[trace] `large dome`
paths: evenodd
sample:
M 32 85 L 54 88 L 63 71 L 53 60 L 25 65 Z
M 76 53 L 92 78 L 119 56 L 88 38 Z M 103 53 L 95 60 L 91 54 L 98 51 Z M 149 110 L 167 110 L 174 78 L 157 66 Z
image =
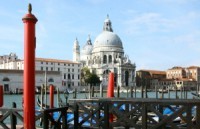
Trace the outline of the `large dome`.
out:
M 94 42 L 93 48 L 93 52 L 106 51 L 116 51 L 123 52 L 123 45 L 121 40 L 118 35 L 114 33 L 112 27 L 111 22 L 108 16 L 107 19 L 104 21 L 103 32 L 98 35 Z
M 95 40 L 94 44 L 94 48 L 97 47 L 101 47 L 103 46 L 106 47 L 104 46 L 111 47 L 113 46 L 123 48 L 121 39 L 118 37 L 119 36 L 115 34 L 115 33 L 107 31 L 103 31 Z

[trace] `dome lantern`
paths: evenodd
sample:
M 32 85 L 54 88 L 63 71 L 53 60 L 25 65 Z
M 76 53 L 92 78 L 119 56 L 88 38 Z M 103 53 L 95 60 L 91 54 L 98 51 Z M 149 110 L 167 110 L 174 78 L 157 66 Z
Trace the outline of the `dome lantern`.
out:
M 107 17 L 104 22 L 103 31 L 106 31 L 113 32 L 112 25 L 112 24 L 109 18 L 109 15 L 107 15 Z

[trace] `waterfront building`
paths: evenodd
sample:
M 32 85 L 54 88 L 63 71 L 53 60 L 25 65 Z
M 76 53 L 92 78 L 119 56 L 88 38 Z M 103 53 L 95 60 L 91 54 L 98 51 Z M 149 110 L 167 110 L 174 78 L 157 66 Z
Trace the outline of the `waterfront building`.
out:
M 35 58 L 36 81 L 36 87 L 39 87 L 47 81 L 47 85 L 52 84 L 53 84 L 62 90 L 66 89 L 67 88 L 72 88 L 80 86 L 80 75 L 81 64 L 79 63 L 67 60 L 63 60 L 46 58 Z M 20 59 L 16 58 L 15 60 L 10 60 L 8 61 L 4 60 L 0 65 L 1 72 L 0 70 L 1 77 L 0 84 L 5 86 L 4 90 L 6 91 L 9 90 L 13 91 L 17 88 L 18 89 L 22 89 L 23 83 L 22 75 L 24 67 L 24 61 Z M 5 78 L 10 81 L 5 82 Z M 45 76 L 46 73 L 46 81 L 44 80 Z M 13 84 L 16 83 L 17 85 Z
M 23 89 L 23 70 L 5 69 L 0 69 L 0 85 L 3 85 L 4 93 L 22 93 Z M 64 87 L 62 85 L 62 79 L 60 73 L 61 72 L 55 71 L 48 71 L 46 74 L 48 75 L 45 79 L 45 71 L 37 71 L 35 72 L 36 76 L 35 81 L 36 88 L 40 89 L 42 84 L 45 84 L 45 80 L 46 81 L 48 85 L 52 84 L 57 87 L 58 87 L 62 90 L 64 90 Z M 33 92 L 35 91 L 31 91 L 29 92 Z
M 139 86 L 146 86 L 147 88 L 151 88 L 151 89 L 155 87 L 155 85 L 158 85 L 159 84 L 159 80 L 161 79 L 165 79 L 166 77 L 166 73 L 165 71 L 153 70 L 139 70 L 137 71 L 136 72 L 136 85 Z
M 183 89 L 183 88 L 187 90 L 191 89 L 193 90 L 199 87 L 200 83 L 200 67 L 196 66 L 185 67 L 175 66 L 165 71 L 149 70 L 140 70 L 136 71 L 136 82 L 137 86 L 147 86 L 147 88 L 149 88 L 153 89 L 156 87 L 159 89 L 168 89 L 168 88 L 173 90 L 173 89 L 177 88 L 178 90 Z
M 172 68 L 167 70 L 167 79 L 173 79 L 177 82 L 175 82 L 176 85 L 179 89 L 183 87 L 187 87 L 187 89 L 196 89 L 200 84 L 200 67 L 196 66 L 184 67 L 180 67 L 174 66 L 176 67 L 172 67 Z
M 130 61 L 130 60 L 127 55 L 124 54 L 123 43 L 119 36 L 113 31 L 111 21 L 108 16 L 107 17 L 104 22 L 103 29 L 103 30 L 95 39 L 93 45 L 89 35 L 86 43 L 80 51 L 79 47 L 79 43 L 77 39 L 75 40 L 74 45 L 74 53 L 73 51 L 74 57 L 74 61 L 82 63 L 83 67 L 88 67 L 92 73 L 94 73 L 98 75 L 99 76 L 103 86 L 107 86 L 108 80 L 108 76 L 109 72 L 113 72 L 114 76 L 115 86 L 135 86 L 135 73 L 136 65 Z

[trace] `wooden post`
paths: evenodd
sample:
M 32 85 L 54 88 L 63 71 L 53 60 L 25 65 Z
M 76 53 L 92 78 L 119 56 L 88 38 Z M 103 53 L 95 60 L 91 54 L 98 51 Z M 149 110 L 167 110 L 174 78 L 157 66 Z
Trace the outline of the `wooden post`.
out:
M 49 126 L 48 113 L 46 109 L 44 111 L 43 120 L 44 124 L 43 125 L 43 129 L 49 129 Z M 27 129 L 28 129 L 28 128 L 27 127 Z
M 142 129 L 147 129 L 147 106 L 144 102 L 142 105 Z
M 145 85 L 145 98 L 147 98 L 147 85 Z M 146 84 L 147 84 L 147 83 L 146 82 Z
M 117 98 L 121 97 L 120 96 L 120 87 L 118 85 L 117 90 Z
M 108 86 L 107 93 L 107 97 L 114 97 L 114 74 L 115 73 L 111 72 L 109 74 Z
M 158 99 L 158 95 L 157 86 L 156 84 L 155 87 L 156 99 Z
M 104 104 L 104 127 L 102 128 L 107 129 L 111 128 L 109 126 L 109 118 L 110 120 L 109 115 L 110 115 L 109 112 L 109 105 L 106 101 Z
M 52 85 L 50 85 L 50 108 L 54 108 L 54 86 Z
M 181 100 L 183 96 L 182 95 L 182 89 L 183 89 L 181 85 L 180 95 L 181 93 Z
M 196 110 L 196 127 L 199 128 L 200 126 L 200 105 L 197 105 Z
M 129 87 L 126 87 L 127 89 L 126 88 L 127 92 L 127 99 L 129 96 L 129 91 L 128 93 Z
M 24 24 L 24 64 L 23 83 L 23 88 L 24 110 L 24 128 L 27 129 L 35 129 L 35 52 L 36 44 L 35 29 L 35 25 L 37 21 L 37 18 L 31 13 L 32 9 L 32 7 L 30 3 L 28 7 L 28 12 L 22 19 L 22 20 Z
M 135 99 L 137 96 L 136 91 L 137 93 L 137 87 L 136 86 L 134 87 Z
M 191 105 L 187 105 L 187 109 L 186 110 L 187 114 L 186 118 L 187 122 L 185 123 L 187 123 L 187 127 L 188 129 L 192 129 L 192 120 L 191 122 L 192 116 L 191 112 L 192 110 L 191 111 L 192 106 Z
M 178 99 L 177 92 L 177 86 L 175 86 L 175 98 Z
M 74 129 L 78 129 L 80 127 L 78 126 L 79 120 L 79 110 L 78 105 L 79 104 L 75 103 L 74 108 Z
M 168 85 L 168 97 L 170 100 L 170 87 Z
M 4 95 L 3 91 L 3 87 L 4 86 L 0 85 L 0 107 L 2 107 L 4 102 L 3 101 L 3 95 Z
M 143 92 L 143 86 L 141 86 L 141 98 L 143 98 L 144 97 Z
M 91 99 L 91 83 L 89 86 L 89 99 Z
M 12 112 L 11 117 L 11 129 L 16 129 L 17 119 L 16 117 Z M 12 103 L 12 108 L 16 108 L 17 107 L 15 102 Z
M 92 86 L 92 95 L 90 96 L 94 97 L 94 86 Z
M 75 87 L 73 94 L 73 98 L 76 99 L 77 97 L 77 89 Z
M 133 88 L 132 85 L 130 91 L 131 89 L 131 98 L 133 98 Z
M 103 87 L 101 82 L 100 87 L 100 97 L 103 97 Z
M 107 93 L 107 97 L 110 98 L 114 97 L 114 74 L 115 73 L 111 72 L 109 74 L 108 86 Z M 113 114 L 109 114 L 109 122 L 113 122 Z

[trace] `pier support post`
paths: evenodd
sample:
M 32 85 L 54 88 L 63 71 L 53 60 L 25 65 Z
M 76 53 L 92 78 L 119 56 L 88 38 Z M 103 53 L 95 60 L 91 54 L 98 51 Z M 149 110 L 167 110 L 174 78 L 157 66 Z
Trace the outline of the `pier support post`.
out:
M 117 98 L 121 97 L 120 96 L 120 87 L 118 85 L 117 90 Z
M 107 93 L 107 97 L 109 98 L 114 97 L 114 74 L 115 73 L 111 72 L 109 74 L 108 86 Z M 109 122 L 113 122 L 113 114 L 109 114 Z
M 35 129 L 35 52 L 36 44 L 35 29 L 35 25 L 37 21 L 37 18 L 31 13 L 32 9 L 31 4 L 29 4 L 28 8 L 28 12 L 22 19 L 22 20 L 24 24 L 24 76 L 23 80 L 24 84 L 23 87 L 24 109 L 24 128 L 27 129 Z
M 17 119 L 15 115 L 13 114 L 11 114 L 11 129 L 16 129 Z M 15 102 L 12 103 L 12 108 L 16 108 L 17 107 Z
M 114 97 L 114 74 L 115 73 L 111 72 L 109 74 L 109 79 L 107 93 L 107 97 Z
M 0 107 L 2 107 L 4 102 L 3 101 L 3 87 L 4 86 L 0 85 Z
M 52 85 L 50 85 L 50 108 L 54 108 L 54 86 Z
M 103 95 L 103 87 L 101 82 L 100 87 L 100 96 L 102 99 Z

